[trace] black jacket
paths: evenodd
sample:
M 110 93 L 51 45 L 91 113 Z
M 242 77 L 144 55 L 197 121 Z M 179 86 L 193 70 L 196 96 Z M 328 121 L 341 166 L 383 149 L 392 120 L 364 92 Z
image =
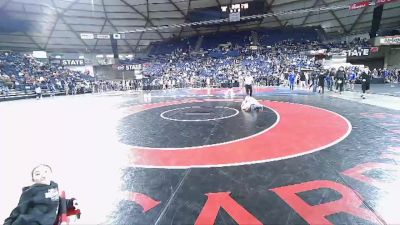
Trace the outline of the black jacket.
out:
M 5 220 L 4 225 L 54 225 L 58 220 L 59 211 L 60 203 L 65 201 L 60 201 L 58 186 L 56 182 L 51 182 L 50 185 L 42 184 L 34 184 L 30 186 L 23 188 L 21 196 L 18 205 L 11 213 L 9 217 Z M 66 208 L 73 208 L 73 199 L 69 200 L 66 200 Z
M 305 81 L 306 79 L 306 77 L 303 71 L 300 75 L 300 81 Z
M 371 79 L 371 76 L 367 73 L 363 72 L 360 77 L 362 83 L 366 83 L 369 84 Z
M 339 70 L 338 70 L 336 74 L 336 79 L 345 79 L 346 77 L 345 71 Z
M 325 74 L 321 72 L 318 76 L 318 86 L 324 86 L 325 82 Z

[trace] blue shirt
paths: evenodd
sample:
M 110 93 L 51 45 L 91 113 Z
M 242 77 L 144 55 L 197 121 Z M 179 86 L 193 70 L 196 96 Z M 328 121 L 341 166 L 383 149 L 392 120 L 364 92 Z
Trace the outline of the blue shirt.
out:
M 350 72 L 349 76 L 349 80 L 353 81 L 354 80 L 356 79 L 356 74 L 354 72 Z
M 296 76 L 294 73 L 290 73 L 288 77 L 288 80 L 292 83 L 294 83 Z

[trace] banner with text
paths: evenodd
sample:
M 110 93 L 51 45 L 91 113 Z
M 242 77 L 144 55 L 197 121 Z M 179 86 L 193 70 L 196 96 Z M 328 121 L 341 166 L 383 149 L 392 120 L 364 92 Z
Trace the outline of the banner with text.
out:
M 380 37 L 380 45 L 400 45 L 400 35 L 395 35 L 397 36 L 388 36 Z
M 85 66 L 85 60 L 83 59 L 62 59 L 61 61 L 61 65 L 64 66 Z
M 362 1 L 360 2 L 356 2 L 350 5 L 349 8 L 351 10 L 355 10 L 367 7 L 371 5 L 373 3 L 369 1 Z
M 370 53 L 370 49 L 368 48 L 361 48 L 363 49 L 358 49 L 344 50 L 343 53 L 344 54 L 347 56 L 353 57 L 356 56 L 356 57 L 359 56 L 368 56 Z
M 142 70 L 142 65 L 140 64 L 135 64 L 131 65 L 115 65 L 115 67 L 113 68 L 115 68 L 119 71 L 129 71 Z

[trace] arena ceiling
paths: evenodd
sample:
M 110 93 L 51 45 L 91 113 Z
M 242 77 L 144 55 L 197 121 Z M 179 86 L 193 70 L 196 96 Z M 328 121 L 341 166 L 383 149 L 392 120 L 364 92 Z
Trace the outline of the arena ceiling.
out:
M 109 34 L 128 31 L 148 27 L 159 26 L 184 23 L 188 21 L 188 11 L 193 9 L 237 3 L 246 2 L 250 0 L 0 0 L 0 49 L 24 50 L 44 50 L 52 52 L 83 52 L 108 53 L 112 52 L 110 40 L 84 40 L 80 39 L 80 33 L 90 33 Z M 341 35 L 357 33 L 364 33 L 370 30 L 373 11 L 373 6 L 357 10 L 342 9 L 327 11 L 274 16 L 265 18 L 260 22 L 251 22 L 246 24 L 197 28 L 188 27 L 131 33 L 126 34 L 126 39 L 118 41 L 119 52 L 133 53 L 144 49 L 152 42 L 165 40 L 175 37 L 181 37 L 199 34 L 259 27 L 304 26 L 316 26 L 321 25 L 328 34 L 335 35 Z M 315 8 L 339 5 L 349 5 L 356 1 L 330 0 L 267 0 L 265 12 L 272 13 L 310 8 Z M 381 28 L 400 28 L 400 1 L 385 4 L 381 24 Z

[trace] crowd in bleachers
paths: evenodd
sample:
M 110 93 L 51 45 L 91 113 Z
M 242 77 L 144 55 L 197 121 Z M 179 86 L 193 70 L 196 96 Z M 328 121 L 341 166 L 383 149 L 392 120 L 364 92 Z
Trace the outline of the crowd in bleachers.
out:
M 374 78 L 383 78 L 386 84 L 387 83 L 399 83 L 400 81 L 400 68 L 393 69 L 381 68 L 378 69 L 374 68 L 371 72 L 371 76 Z
M 207 82 L 208 79 L 215 83 L 223 83 L 229 80 L 238 80 L 249 72 L 258 81 L 265 78 L 275 78 L 284 72 L 293 69 L 309 68 L 308 69 L 317 67 L 320 63 L 312 57 L 308 57 L 305 53 L 310 43 L 298 43 L 291 40 L 285 40 L 268 47 L 254 51 L 247 47 L 235 46 L 231 48 L 210 50 L 211 54 L 195 55 L 182 53 L 178 55 L 176 52 L 169 57 L 165 58 L 158 57 L 144 67 L 144 74 L 151 77 L 159 77 L 164 82 L 174 82 L 179 83 L 183 82 L 193 84 L 199 80 Z
M 285 76 L 291 71 L 295 71 L 299 75 L 307 71 L 320 71 L 322 62 L 314 57 L 310 52 L 325 49 L 327 54 L 335 54 L 341 51 L 350 49 L 370 47 L 366 39 L 357 38 L 348 43 L 343 41 L 323 43 L 319 42 L 317 33 L 315 29 L 306 29 L 302 32 L 296 29 L 284 31 L 280 29 L 276 29 L 263 32 L 259 32 L 258 39 L 255 41 L 250 32 L 246 31 L 240 32 L 240 35 L 233 35 L 224 33 L 220 34 L 215 34 L 210 37 L 205 36 L 203 41 L 201 54 L 190 52 L 190 48 L 182 48 L 178 47 L 167 55 L 157 55 L 144 66 L 144 75 L 154 78 L 155 83 L 165 86 L 196 86 L 200 87 L 214 85 L 219 85 L 230 82 L 235 81 L 240 84 L 243 80 L 244 74 L 251 74 L 258 84 L 262 81 L 270 85 L 278 85 L 284 83 Z M 398 72 L 394 70 L 386 70 L 385 75 L 390 81 L 398 79 L 392 79 Z M 158 46 L 158 51 L 162 48 L 162 46 Z M 171 49 L 170 45 L 167 49 Z
M 59 65 L 53 65 L 47 62 L 42 62 L 39 60 L 32 57 L 31 55 L 18 53 L 10 51 L 0 51 L 0 90 L 5 95 L 9 94 L 10 90 L 14 90 L 19 92 L 28 93 L 46 90 L 52 93 L 59 91 L 69 90 L 69 93 L 74 94 L 85 91 L 89 86 L 93 79 L 92 77 L 87 74 L 77 71 L 71 70 Z
M 167 55 L 152 53 L 156 56 L 145 65 L 143 73 L 149 77 L 155 78 L 154 82 L 165 87 L 180 86 L 195 86 L 199 87 L 210 86 L 220 86 L 225 83 L 234 82 L 241 83 L 245 74 L 251 74 L 257 83 L 263 82 L 268 85 L 279 85 L 284 83 L 290 71 L 295 71 L 298 80 L 300 75 L 304 73 L 309 76 L 308 85 L 312 84 L 311 71 L 322 72 L 322 62 L 309 52 L 317 52 L 323 48 L 326 55 L 343 54 L 345 50 L 363 49 L 371 47 L 366 39 L 355 38 L 349 42 L 344 41 L 326 42 L 319 42 L 317 29 L 312 28 L 283 30 L 279 28 L 265 31 L 257 31 L 258 35 L 253 35 L 254 32 L 245 31 L 226 33 L 220 33 L 204 36 L 200 54 L 191 52 L 192 47 L 176 46 L 175 50 L 170 44 L 168 50 L 174 49 Z M 372 69 L 368 72 L 374 78 L 384 78 L 385 82 L 398 82 L 400 78 L 399 68 L 391 69 Z M 354 72 L 359 75 L 358 67 L 347 67 L 346 73 Z M 158 52 L 162 51 L 163 45 L 157 46 Z
M 242 85 L 245 75 L 250 74 L 257 84 L 272 85 L 278 85 L 287 84 L 289 73 L 294 73 L 299 83 L 305 79 L 307 86 L 312 86 L 315 82 L 317 73 L 329 73 L 331 76 L 325 76 L 328 87 L 331 79 L 335 80 L 335 72 L 323 70 L 322 61 L 309 52 L 325 49 L 324 54 L 335 54 L 345 50 L 370 47 L 367 40 L 357 38 L 349 42 L 340 41 L 324 43 L 319 41 L 316 29 L 309 28 L 301 31 L 297 29 L 287 30 L 277 29 L 265 31 L 258 31 L 258 35 L 254 35 L 254 31 L 244 31 L 229 33 L 219 33 L 202 37 L 202 45 L 196 46 L 200 37 L 193 37 L 161 43 L 155 43 L 150 54 L 154 57 L 144 60 L 143 69 L 143 75 L 147 78 L 142 81 L 96 81 L 87 74 L 70 70 L 61 66 L 42 62 L 29 55 L 24 55 L 8 51 L 0 52 L 0 91 L 7 95 L 11 89 L 26 92 L 35 91 L 39 88 L 46 89 L 52 93 L 62 90 L 66 94 L 75 94 L 81 92 L 101 92 L 111 90 L 130 90 L 150 86 L 158 88 L 179 87 L 200 87 L 211 86 L 222 87 L 226 84 Z M 370 75 L 374 78 L 383 78 L 387 82 L 398 82 L 400 78 L 399 69 L 370 69 Z M 361 73 L 358 67 L 345 68 L 346 75 L 355 73 L 358 77 Z
M 186 38 L 179 40 L 169 40 L 169 41 L 153 43 L 152 46 L 152 54 L 156 55 L 167 54 L 171 53 L 172 52 L 177 49 L 191 50 L 195 48 L 197 37 L 189 37 L 191 38 Z

